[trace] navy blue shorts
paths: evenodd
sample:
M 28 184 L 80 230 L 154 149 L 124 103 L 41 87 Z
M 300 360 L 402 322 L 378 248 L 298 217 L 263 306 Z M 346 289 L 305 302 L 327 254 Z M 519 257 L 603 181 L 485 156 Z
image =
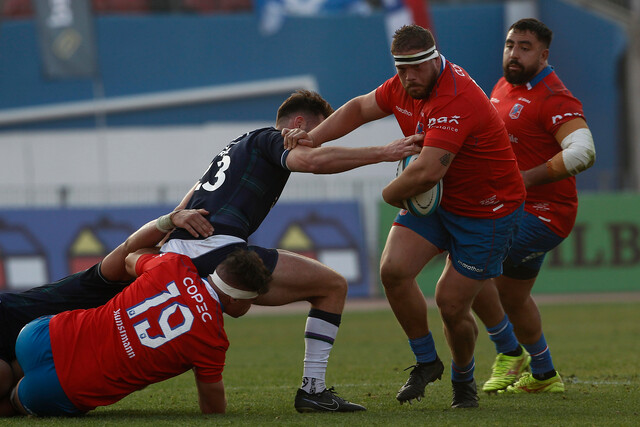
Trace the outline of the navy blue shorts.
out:
M 522 205 L 512 213 L 501 218 L 493 219 L 466 217 L 448 212 L 441 208 L 431 215 L 426 217 L 417 217 L 407 213 L 403 209 L 397 216 L 395 222 L 408 228 L 417 233 L 440 249 L 448 251 L 454 268 L 462 275 L 477 280 L 482 280 L 500 276 L 502 272 L 502 264 L 506 256 L 521 219 L 524 205 Z
M 548 252 L 558 246 L 565 239 L 555 233 L 533 214 L 525 212 L 522 219 L 520 226 L 508 255 L 510 264 L 515 267 L 524 267 L 529 270 L 537 272 L 540 270 L 545 257 Z M 508 272 L 504 275 L 511 276 Z
M 278 250 L 249 245 L 241 239 L 233 236 L 213 236 L 208 239 L 202 240 L 170 240 L 161 248 L 161 252 L 170 252 L 182 254 L 190 257 L 200 276 L 205 277 L 213 273 L 219 264 L 223 261 L 234 251 L 238 249 L 242 249 L 254 251 L 259 255 L 266 267 L 270 272 L 274 272 L 278 258 Z M 221 242 L 219 247 L 217 241 Z
M 18 396 L 23 406 L 31 415 L 42 416 L 59 416 L 63 415 L 70 416 L 80 415 L 84 413 L 75 407 L 68 398 L 61 387 L 55 368 L 52 352 L 49 331 L 49 323 L 52 316 L 45 316 L 32 321 L 23 328 L 18 337 L 16 344 L 16 357 L 25 374 L 18 386 Z

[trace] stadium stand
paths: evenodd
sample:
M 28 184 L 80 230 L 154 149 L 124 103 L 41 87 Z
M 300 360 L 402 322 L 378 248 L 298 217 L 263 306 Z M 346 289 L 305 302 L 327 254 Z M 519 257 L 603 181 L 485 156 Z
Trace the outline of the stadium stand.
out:
M 167 12 L 184 13 L 227 13 L 251 11 L 253 7 L 251 0 L 92 0 L 93 10 L 99 14 L 135 14 L 156 12 L 161 13 Z M 30 18 L 33 14 L 33 7 L 30 0 L 5 0 L 2 6 L 2 16 L 7 18 L 22 19 Z

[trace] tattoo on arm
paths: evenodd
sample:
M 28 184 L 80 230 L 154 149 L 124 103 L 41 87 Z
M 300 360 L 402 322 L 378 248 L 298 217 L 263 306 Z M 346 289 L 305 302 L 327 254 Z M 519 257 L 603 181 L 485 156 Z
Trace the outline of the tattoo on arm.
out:
M 447 153 L 440 158 L 440 163 L 444 166 L 450 165 L 449 164 L 451 160 L 451 154 L 449 153 Z

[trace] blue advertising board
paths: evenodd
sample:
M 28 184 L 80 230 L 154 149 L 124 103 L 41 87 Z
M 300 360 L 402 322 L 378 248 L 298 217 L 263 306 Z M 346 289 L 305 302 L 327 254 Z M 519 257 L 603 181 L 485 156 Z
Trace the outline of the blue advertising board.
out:
M 0 211 L 0 290 L 21 290 L 54 281 L 95 264 L 143 224 L 173 209 L 173 205 L 139 208 L 44 209 Z M 314 258 L 338 271 L 348 280 L 350 287 L 349 296 L 365 296 L 369 294 L 369 281 L 363 227 L 357 202 L 307 202 L 303 203 L 281 203 L 274 207 L 259 230 L 251 238 L 250 243 L 261 246 L 282 248 Z

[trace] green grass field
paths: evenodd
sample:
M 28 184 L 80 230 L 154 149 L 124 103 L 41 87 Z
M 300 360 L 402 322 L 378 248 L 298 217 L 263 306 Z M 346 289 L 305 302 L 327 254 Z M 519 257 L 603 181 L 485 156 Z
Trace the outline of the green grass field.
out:
M 298 414 L 293 407 L 293 399 L 302 373 L 304 313 L 253 315 L 238 319 L 226 318 L 226 328 L 231 342 L 224 377 L 229 404 L 227 414 L 222 416 L 202 416 L 199 411 L 192 372 L 146 388 L 109 407 L 99 409 L 79 419 L 1 419 L 1 425 L 74 425 L 91 426 L 114 425 L 140 426 L 145 425 L 292 425 L 306 426 L 321 425 L 354 425 L 513 426 L 520 425 L 559 426 L 578 425 L 611 426 L 640 426 L 640 302 L 621 302 L 567 305 L 549 304 L 541 306 L 547 340 L 550 345 L 555 365 L 565 380 L 567 391 L 561 395 L 480 396 L 480 409 L 450 410 L 451 388 L 448 368 L 442 380 L 429 386 L 422 402 L 401 406 L 395 399 L 395 393 L 408 377 L 402 370 L 414 362 L 407 341 L 390 310 L 346 311 L 330 361 L 327 380 L 344 398 L 366 405 L 368 412 L 352 414 Z M 495 355 L 493 347 L 481 326 L 476 353 L 476 378 L 479 385 L 487 378 Z M 430 321 L 440 356 L 446 364 L 451 359 L 436 309 L 431 308 Z

